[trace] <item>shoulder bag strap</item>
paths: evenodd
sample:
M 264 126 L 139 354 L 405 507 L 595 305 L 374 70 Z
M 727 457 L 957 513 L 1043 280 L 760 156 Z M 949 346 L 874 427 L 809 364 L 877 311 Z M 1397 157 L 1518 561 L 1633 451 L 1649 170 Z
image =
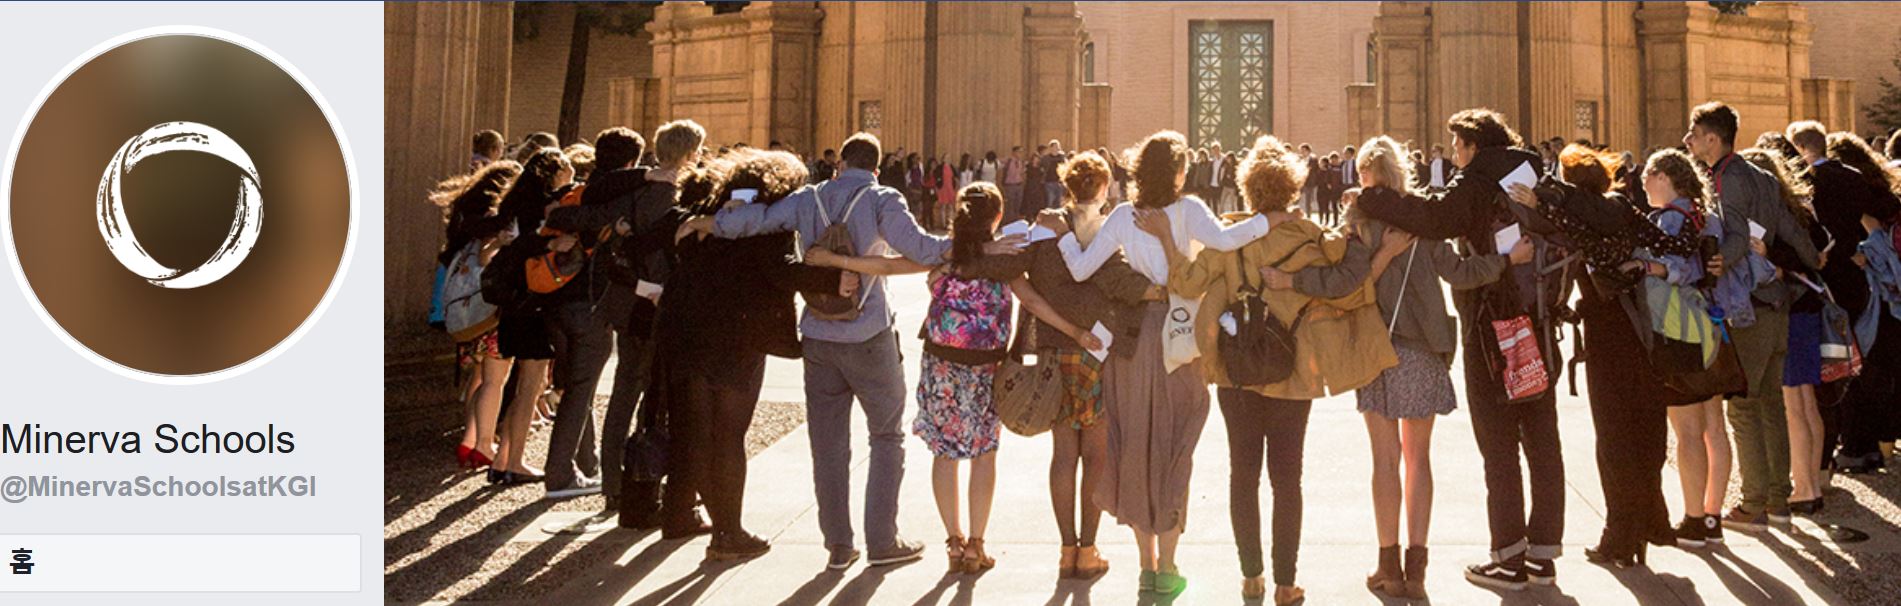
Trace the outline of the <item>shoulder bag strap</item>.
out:
M 1416 239 L 1409 249 L 1405 271 L 1402 277 L 1402 281 L 1393 312 L 1393 318 L 1389 321 L 1388 334 L 1389 340 L 1395 329 L 1405 295 L 1417 250 L 1418 243 Z

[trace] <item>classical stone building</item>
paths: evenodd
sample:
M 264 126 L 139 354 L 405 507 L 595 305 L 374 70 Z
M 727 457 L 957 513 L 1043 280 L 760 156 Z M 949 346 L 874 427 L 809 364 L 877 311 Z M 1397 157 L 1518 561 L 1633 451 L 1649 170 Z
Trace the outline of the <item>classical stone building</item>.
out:
M 1467 106 L 1501 109 L 1528 137 L 1581 137 L 1632 150 L 1675 142 L 1684 131 L 1689 106 L 1723 98 L 1742 109 L 1745 134 L 1779 127 L 1794 118 L 1818 118 L 1837 130 L 1854 128 L 1878 76 L 1897 77 L 1890 62 L 1901 26 L 1901 4 L 1762 2 L 1741 15 L 1720 15 L 1706 2 L 1399 2 L 1365 3 L 1240 2 L 754 2 L 717 8 L 698 2 L 669 2 L 653 8 L 652 21 L 631 32 L 591 34 L 578 131 L 583 138 L 611 125 L 628 125 L 650 134 L 661 121 L 688 116 L 707 125 L 714 143 L 780 141 L 803 153 L 833 147 L 858 129 L 878 133 L 888 148 L 947 154 L 996 150 L 1055 139 L 1070 147 L 1121 148 L 1160 128 L 1180 130 L 1198 144 L 1219 140 L 1230 150 L 1264 132 L 1329 151 L 1382 131 L 1423 145 L 1443 142 L 1443 117 Z M 576 6 L 539 3 L 526 13 L 507 3 L 391 3 L 386 8 L 386 317 L 396 323 L 420 317 L 441 236 L 440 214 L 421 200 L 429 185 L 466 167 L 470 134 L 494 127 L 516 140 L 529 131 L 556 131 Z
M 1794 119 L 1818 119 L 1834 128 L 1853 129 L 1856 112 L 1852 81 L 1814 77 L 1810 55 L 1814 30 L 1804 6 L 1788 2 L 1763 2 L 1740 14 L 1721 14 L 1706 2 L 1550 3 L 1382 2 L 1375 24 L 1377 84 L 1350 92 L 1349 104 L 1374 111 L 1351 113 L 1375 118 L 1351 125 L 1355 136 L 1384 132 L 1403 140 L 1442 144 L 1447 137 L 1441 126 L 1444 117 L 1464 107 L 1489 107 L 1503 111 L 1526 136 L 1584 138 L 1629 150 L 1676 143 L 1685 131 L 1690 107 L 1717 98 L 1739 108 L 1744 134 L 1777 129 Z

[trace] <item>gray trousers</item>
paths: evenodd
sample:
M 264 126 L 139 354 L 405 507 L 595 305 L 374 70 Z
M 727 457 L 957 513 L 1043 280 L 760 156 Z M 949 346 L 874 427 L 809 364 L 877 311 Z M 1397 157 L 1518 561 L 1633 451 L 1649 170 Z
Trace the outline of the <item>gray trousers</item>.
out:
M 901 356 L 895 334 L 888 329 L 861 343 L 838 343 L 807 339 L 803 341 L 804 383 L 807 401 L 807 418 L 819 519 L 825 543 L 830 549 L 854 546 L 854 535 L 850 518 L 851 404 L 856 398 L 867 418 L 871 454 L 863 515 L 868 549 L 874 553 L 894 546 L 897 539 L 897 511 L 899 490 L 904 471 L 902 418 L 906 399 Z
M 1782 373 L 1787 349 L 1788 313 L 1757 305 L 1756 322 L 1752 326 L 1730 329 L 1749 384 L 1749 397 L 1728 400 L 1727 416 L 1734 436 L 1735 457 L 1741 476 L 1741 507 L 1751 513 L 1763 513 L 1765 509 L 1784 510 L 1792 490 L 1788 434 L 1785 406 L 1782 396 Z
M 613 340 L 612 327 L 595 313 L 591 304 L 584 302 L 564 304 L 554 310 L 554 327 L 567 344 L 564 353 L 568 360 L 565 365 L 559 365 L 555 381 L 564 391 L 558 406 L 545 467 L 544 481 L 548 490 L 560 490 L 571 486 L 578 476 L 597 477 L 601 467 L 593 408 L 594 398 L 605 362 L 612 352 Z

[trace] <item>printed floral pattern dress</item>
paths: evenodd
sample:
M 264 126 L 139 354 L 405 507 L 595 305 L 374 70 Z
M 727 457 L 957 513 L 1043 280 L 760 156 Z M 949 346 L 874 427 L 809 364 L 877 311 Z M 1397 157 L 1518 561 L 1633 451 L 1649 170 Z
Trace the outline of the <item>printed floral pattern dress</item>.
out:
M 1006 349 L 1011 329 L 1012 307 L 1009 286 L 997 281 L 943 275 L 932 279 L 932 303 L 925 327 L 927 349 L 921 358 L 921 373 L 916 395 L 919 407 L 912 431 L 924 441 L 935 456 L 960 460 L 974 458 L 995 451 L 999 443 L 1001 423 L 996 410 L 993 388 L 998 363 L 976 365 L 953 362 L 930 352 L 935 347 L 971 351 L 993 351 Z

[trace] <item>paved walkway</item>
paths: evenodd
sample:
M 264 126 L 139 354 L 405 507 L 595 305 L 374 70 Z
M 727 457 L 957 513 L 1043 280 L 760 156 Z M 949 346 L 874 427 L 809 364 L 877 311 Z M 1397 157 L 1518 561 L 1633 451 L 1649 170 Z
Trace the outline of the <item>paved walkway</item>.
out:
M 740 565 L 701 567 L 706 538 L 683 543 L 618 530 L 553 541 L 588 541 L 619 556 L 536 602 L 563 604 L 1152 604 L 1136 592 L 1136 559 L 1131 535 L 1106 516 L 1100 541 L 1113 570 L 1097 581 L 1058 581 L 1055 571 L 1059 545 L 1046 490 L 1050 440 L 1007 435 L 999 452 L 1001 477 L 988 541 L 999 567 L 980 577 L 945 575 L 941 529 L 928 486 L 929 453 L 917 441 L 908 442 L 900 521 L 902 532 L 931 546 L 923 561 L 900 567 L 826 572 L 811 483 L 807 433 L 801 428 L 753 459 L 748 480 L 747 527 L 775 544 L 769 555 Z M 1594 463 L 1592 428 L 1584 399 L 1565 396 L 1560 401 L 1568 486 L 1565 543 L 1557 587 L 1502 594 L 1472 586 L 1462 578 L 1461 566 L 1484 559 L 1488 544 L 1481 468 L 1465 410 L 1440 419 L 1434 443 L 1436 491 L 1429 594 L 1439 604 L 1844 604 L 1815 578 L 1806 578 L 1762 541 L 1803 542 L 1826 559 L 1833 546 L 1781 531 L 1760 538 L 1731 533 L 1728 547 L 1712 552 L 1653 549 L 1648 570 L 1613 571 L 1585 562 L 1582 549 L 1594 543 L 1603 524 L 1603 502 Z M 1310 425 L 1305 470 L 1306 507 L 1299 582 L 1308 590 L 1309 604 L 1380 603 L 1362 584 L 1375 556 L 1365 428 L 1349 395 L 1316 401 Z M 1217 407 L 1197 449 L 1188 527 L 1179 556 L 1190 586 L 1175 604 L 1239 603 L 1240 573 L 1227 517 L 1228 470 L 1225 435 Z M 901 332 L 917 325 L 925 303 L 920 279 L 910 278 L 894 282 Z M 797 364 L 773 361 L 766 399 L 799 400 Z M 862 423 L 855 434 L 854 509 L 861 506 L 866 453 Z M 517 541 L 551 541 L 535 529 L 582 514 L 550 513 L 525 525 Z M 1680 511 L 1673 468 L 1663 478 L 1673 511 Z M 914 376 L 918 341 L 906 338 L 907 371 Z M 1895 532 L 1876 528 L 1874 541 L 1893 544 Z

